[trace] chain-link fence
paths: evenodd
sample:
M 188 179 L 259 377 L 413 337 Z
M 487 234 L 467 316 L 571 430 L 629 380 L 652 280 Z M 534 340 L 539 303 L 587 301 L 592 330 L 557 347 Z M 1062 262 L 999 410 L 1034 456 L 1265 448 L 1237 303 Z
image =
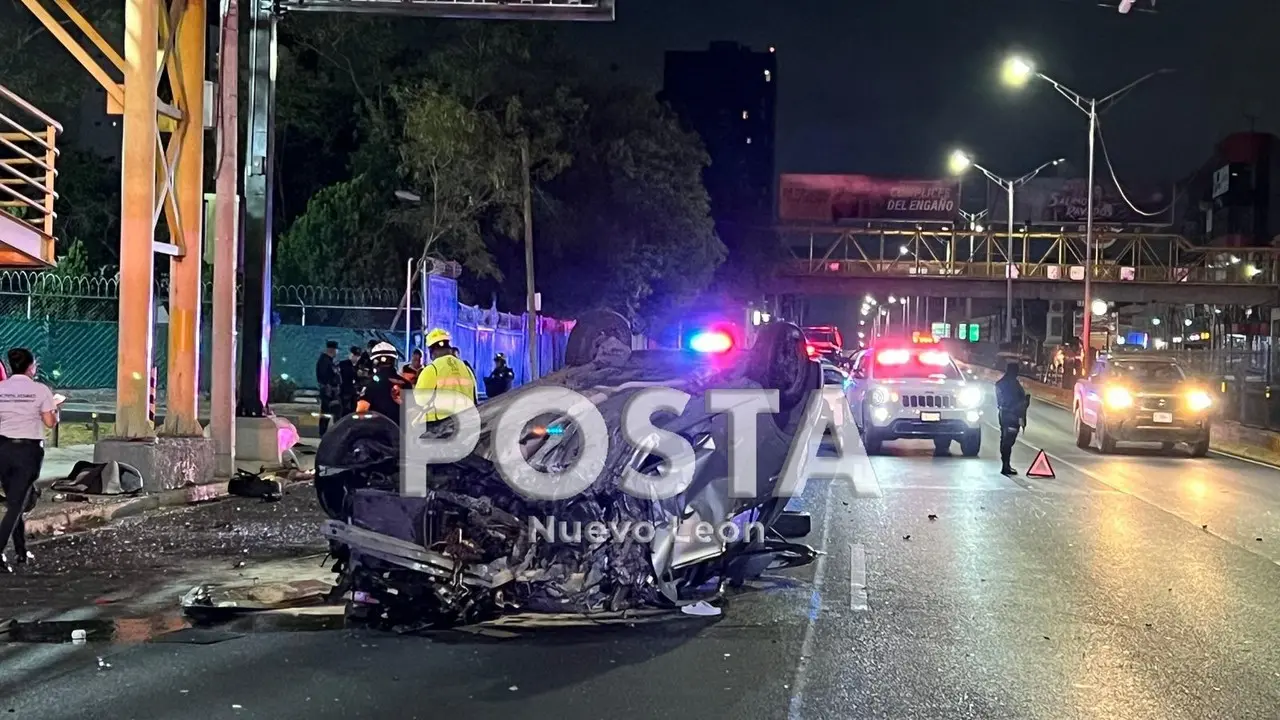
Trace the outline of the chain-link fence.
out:
M 116 380 L 118 279 L 107 277 L 72 277 L 49 272 L 0 271 L 0 347 L 29 346 L 40 360 L 42 377 L 55 387 L 85 389 L 113 388 Z M 273 316 L 270 345 L 273 376 L 287 379 L 304 389 L 315 388 L 315 361 L 330 340 L 343 347 L 364 346 L 372 340 L 392 342 L 407 357 L 408 346 L 421 346 L 421 332 L 414 330 L 406 337 L 402 289 L 329 288 L 312 286 L 276 286 L 273 291 Z M 506 353 L 521 383 L 527 375 L 524 316 L 458 305 L 442 321 L 454 327 L 455 345 L 481 378 L 489 372 L 495 352 Z M 544 372 L 562 366 L 570 323 L 540 317 L 538 367 Z M 204 285 L 201 344 L 201 390 L 208 391 L 212 345 L 219 340 L 212 334 L 212 284 Z M 155 287 L 161 309 L 157 311 L 153 356 L 162 389 L 166 381 L 168 319 L 162 309 L 168 290 L 163 282 Z M 424 328 L 420 292 L 415 292 L 409 327 Z

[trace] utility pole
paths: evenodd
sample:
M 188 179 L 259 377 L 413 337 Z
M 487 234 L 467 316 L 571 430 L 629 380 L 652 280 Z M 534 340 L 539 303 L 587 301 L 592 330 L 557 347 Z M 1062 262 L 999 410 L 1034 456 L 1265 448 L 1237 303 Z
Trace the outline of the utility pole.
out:
M 538 349 L 537 316 L 535 282 L 532 213 L 531 165 L 528 140 L 527 136 L 521 139 L 521 153 L 524 188 L 523 199 L 525 260 L 526 270 L 526 295 L 527 341 L 530 382 L 538 377 Z
M 237 311 L 236 292 L 238 253 L 238 197 L 237 193 L 238 163 L 238 0 L 223 0 L 219 68 L 215 220 L 213 324 L 210 433 L 215 447 L 215 474 L 227 478 L 234 473 L 235 444 L 235 374 Z

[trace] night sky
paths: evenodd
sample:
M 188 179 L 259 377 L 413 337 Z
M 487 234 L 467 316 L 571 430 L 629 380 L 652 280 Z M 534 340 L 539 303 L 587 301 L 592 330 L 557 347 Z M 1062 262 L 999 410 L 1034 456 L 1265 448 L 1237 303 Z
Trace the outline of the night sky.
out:
M 1123 183 L 1171 182 L 1188 174 L 1209 158 L 1214 143 L 1226 133 L 1251 129 L 1280 132 L 1280 0 L 1157 0 L 1158 13 L 1122 15 L 1091 0 L 618 0 L 618 20 L 610 25 L 581 25 L 569 29 L 570 37 L 587 62 L 654 86 L 661 83 L 662 51 L 669 49 L 704 49 L 711 40 L 735 40 L 762 50 L 771 45 L 779 52 L 778 172 L 844 172 L 926 178 L 946 173 L 946 152 L 960 144 L 996 173 L 1014 177 L 1053 157 L 1067 157 L 1083 176 L 1088 118 L 1042 81 L 1015 92 L 999 84 L 999 63 L 1011 48 L 1025 50 L 1043 72 L 1084 95 L 1104 96 L 1153 69 L 1168 67 L 1178 72 L 1148 81 L 1102 117 L 1102 130 Z

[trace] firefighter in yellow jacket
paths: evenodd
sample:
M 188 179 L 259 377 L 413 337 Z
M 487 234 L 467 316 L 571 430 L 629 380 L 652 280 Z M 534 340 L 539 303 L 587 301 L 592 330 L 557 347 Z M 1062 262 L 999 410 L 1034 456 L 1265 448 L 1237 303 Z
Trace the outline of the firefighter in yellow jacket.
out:
M 430 361 L 419 373 L 415 385 L 419 401 L 423 403 L 426 413 L 424 418 L 428 423 L 442 421 L 461 408 L 475 405 L 477 401 L 477 382 L 472 370 L 459 358 L 453 354 L 450 334 L 442 329 L 434 329 L 428 333 L 425 339 Z

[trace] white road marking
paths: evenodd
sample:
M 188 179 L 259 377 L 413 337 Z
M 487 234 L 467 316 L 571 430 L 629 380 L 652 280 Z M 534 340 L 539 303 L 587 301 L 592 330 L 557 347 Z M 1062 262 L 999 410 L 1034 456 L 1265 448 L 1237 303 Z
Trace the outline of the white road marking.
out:
M 822 529 L 819 549 L 820 553 L 816 559 L 811 607 L 802 641 L 800 656 L 792 683 L 792 695 L 789 703 L 788 720 L 802 720 L 803 698 L 807 680 L 807 670 L 813 649 L 817 619 L 821 609 L 821 595 L 825 577 L 829 531 L 831 522 L 831 513 L 834 482 L 825 483 L 824 504 L 822 519 Z
M 850 547 L 851 556 L 850 561 L 851 609 L 855 611 L 869 611 L 869 606 L 866 585 L 866 564 L 865 551 L 862 545 L 853 543 Z

